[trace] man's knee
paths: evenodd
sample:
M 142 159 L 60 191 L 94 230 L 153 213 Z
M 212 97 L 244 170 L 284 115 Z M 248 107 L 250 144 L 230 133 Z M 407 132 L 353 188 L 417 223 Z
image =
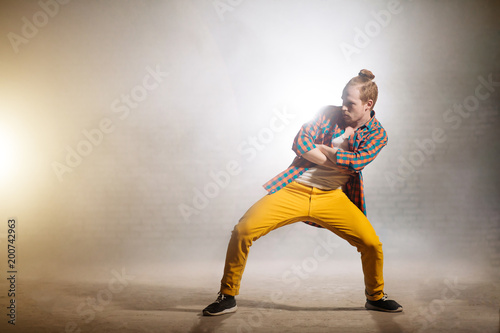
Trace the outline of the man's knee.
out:
M 233 236 L 233 237 L 242 238 L 249 237 L 249 236 L 251 233 L 251 228 L 250 228 L 248 223 L 244 223 L 246 222 L 239 220 L 241 221 L 237 224 L 235 226 L 232 232 Z
M 382 253 L 382 244 L 379 239 L 378 237 L 374 237 L 372 238 L 371 238 L 364 240 L 363 245 L 363 249 L 364 247 L 365 251 Z

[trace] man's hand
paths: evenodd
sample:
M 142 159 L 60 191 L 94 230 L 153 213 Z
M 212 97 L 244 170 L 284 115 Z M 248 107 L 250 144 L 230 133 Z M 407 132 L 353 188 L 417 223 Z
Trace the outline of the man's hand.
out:
M 354 129 L 352 127 L 348 126 L 345 129 L 345 131 L 343 135 L 345 139 L 347 139 L 354 134 Z

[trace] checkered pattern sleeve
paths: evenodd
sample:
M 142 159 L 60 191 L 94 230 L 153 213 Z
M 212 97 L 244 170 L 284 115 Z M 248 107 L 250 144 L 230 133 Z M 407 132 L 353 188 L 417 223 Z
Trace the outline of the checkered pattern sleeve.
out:
M 322 123 L 325 119 L 325 111 L 321 111 L 315 118 L 309 122 L 304 124 L 299 131 L 296 136 L 293 143 L 292 150 L 299 156 L 300 156 L 313 149 L 317 147 L 314 143 L 319 133 Z
M 360 142 L 357 148 L 352 151 L 339 150 L 336 155 L 337 157 L 337 164 L 348 167 L 350 169 L 359 172 L 377 156 L 380 151 L 387 143 L 387 134 L 383 128 L 377 126 L 366 133 Z

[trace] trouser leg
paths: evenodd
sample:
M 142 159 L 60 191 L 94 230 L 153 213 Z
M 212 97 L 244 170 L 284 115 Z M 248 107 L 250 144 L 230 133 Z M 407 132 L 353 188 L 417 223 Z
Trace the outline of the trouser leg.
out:
M 288 224 L 302 220 L 307 216 L 309 205 L 309 194 L 305 188 L 292 183 L 279 191 L 264 197 L 257 202 L 247 211 L 234 228 L 228 246 L 223 277 L 221 281 L 221 292 L 228 295 L 238 295 L 242 276 L 245 266 L 250 247 L 257 239 L 275 229 Z
M 352 245 L 356 247 L 361 254 L 362 267 L 364 275 L 365 288 L 365 292 L 367 299 L 375 301 L 383 297 L 384 280 L 383 279 L 383 257 L 382 244 L 372 226 L 364 214 L 347 197 L 341 190 L 329 191 L 323 191 L 315 189 L 311 199 L 311 217 L 324 227 L 328 229 L 347 241 Z

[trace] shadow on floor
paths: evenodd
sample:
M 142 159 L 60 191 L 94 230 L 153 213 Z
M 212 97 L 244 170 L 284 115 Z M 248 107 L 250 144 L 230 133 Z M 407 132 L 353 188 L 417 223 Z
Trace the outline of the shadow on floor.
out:
M 260 308 L 264 310 L 268 310 L 272 309 L 274 310 L 297 311 L 366 311 L 365 307 L 328 307 L 306 306 L 296 306 L 283 304 L 279 304 L 270 302 L 261 302 L 246 300 L 239 300 L 238 303 L 239 306 L 251 308 Z

